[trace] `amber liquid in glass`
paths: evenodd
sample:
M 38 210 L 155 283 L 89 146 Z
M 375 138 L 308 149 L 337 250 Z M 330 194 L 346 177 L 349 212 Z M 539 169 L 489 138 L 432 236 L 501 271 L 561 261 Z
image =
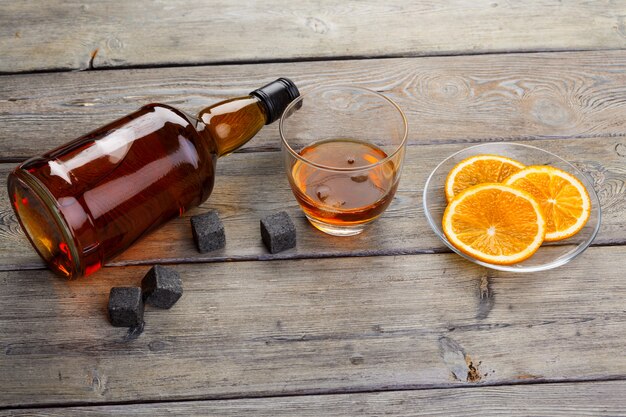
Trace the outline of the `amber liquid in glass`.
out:
M 334 139 L 314 143 L 302 149 L 299 153 L 303 158 L 316 164 L 333 168 L 333 170 L 328 170 L 308 164 L 298 159 L 293 166 L 289 178 L 296 198 L 307 216 L 325 223 L 337 225 L 353 225 L 369 222 L 383 213 L 393 198 L 398 184 L 396 173 L 397 168 L 391 160 L 372 167 L 370 166 L 387 158 L 387 154 L 379 148 L 369 143 L 348 139 Z M 339 169 L 350 170 L 343 172 Z

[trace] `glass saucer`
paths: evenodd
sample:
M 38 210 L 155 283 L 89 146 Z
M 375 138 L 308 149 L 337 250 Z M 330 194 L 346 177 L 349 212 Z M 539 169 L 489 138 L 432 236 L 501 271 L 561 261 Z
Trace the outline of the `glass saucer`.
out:
M 520 272 L 532 272 L 548 270 L 565 264 L 583 252 L 593 241 L 600 227 L 601 215 L 601 209 L 598 197 L 589 178 L 573 165 L 561 158 L 549 152 L 533 146 L 515 143 L 488 143 L 469 147 L 453 154 L 441 162 L 432 172 L 426 182 L 423 195 L 423 204 L 426 217 L 432 229 L 447 247 L 461 256 L 477 264 L 490 268 L 503 271 Z M 583 228 L 574 236 L 557 242 L 544 243 L 536 253 L 525 261 L 511 265 L 497 265 L 478 260 L 469 255 L 463 253 L 453 246 L 447 239 L 442 229 L 442 217 L 447 204 L 444 187 L 448 172 L 459 162 L 469 157 L 480 154 L 496 154 L 514 159 L 526 165 L 549 165 L 563 170 L 573 175 L 581 181 L 588 191 L 591 201 L 591 211 L 589 220 Z

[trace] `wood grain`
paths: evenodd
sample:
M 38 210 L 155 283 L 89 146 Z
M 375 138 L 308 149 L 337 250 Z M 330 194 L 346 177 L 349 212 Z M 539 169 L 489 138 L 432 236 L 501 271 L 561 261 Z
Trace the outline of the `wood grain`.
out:
M 171 310 L 147 309 L 145 331 L 141 335 L 107 324 L 106 303 L 111 286 L 138 284 L 148 267 L 107 268 L 93 279 L 69 282 L 53 278 L 47 271 L 0 272 L 0 406 L 67 403 L 71 404 L 147 400 L 213 399 L 238 397 L 446 387 L 552 381 L 584 381 L 600 379 L 626 379 L 626 325 L 624 265 L 626 246 L 592 248 L 567 266 L 540 274 L 505 274 L 470 265 L 454 254 L 252 262 L 176 265 L 184 281 L 185 294 Z
M 137 109 L 140 105 L 152 102 L 164 102 L 193 113 L 210 104 L 233 96 L 244 95 L 279 76 L 288 76 L 298 84 L 303 92 L 320 83 L 355 84 L 381 91 L 400 105 L 406 113 L 409 123 L 410 143 L 419 144 L 430 143 L 626 135 L 626 51 L 548 54 L 524 54 L 292 63 L 259 65 L 172 68 L 21 75 L 0 78 L 0 160 L 18 160 L 44 152 Z M 247 150 L 279 149 L 278 125 L 266 126 L 247 146 Z
M 497 52 L 625 48 L 626 42 L 625 1 L 563 3 L 551 0 L 535 1 L 531 3 L 487 0 L 458 0 L 444 3 L 428 0 L 409 2 L 397 0 L 382 3 L 374 0 L 341 2 L 310 0 L 289 3 L 279 0 L 269 0 L 262 3 L 220 0 L 208 1 L 131 1 L 85 2 L 49 0 L 44 3 L 32 1 L 1 2 L 0 10 L 0 72 L 83 69 L 131 66 L 170 65 L 343 57 L 454 54 Z
M 17 410 L 0 412 L 0 416 L 13 417 L 27 416 L 56 417 L 89 416 L 167 416 L 293 416 L 372 416 L 391 415 L 400 417 L 417 416 L 443 416 L 454 417 L 477 416 L 535 416 L 539 417 L 604 416 L 626 416 L 626 400 L 622 394 L 626 391 L 626 381 L 571 383 L 487 387 L 459 390 L 444 389 L 385 392 L 361 394 L 325 395 L 229 400 L 197 401 L 188 402 L 64 408 Z
M 427 177 L 437 164 L 452 153 L 462 149 L 464 144 L 409 146 L 400 184 L 394 201 L 386 213 L 359 236 L 347 238 L 330 237 L 311 227 L 305 219 L 289 188 L 280 153 L 274 152 L 234 154 L 218 162 L 216 185 L 212 196 L 200 207 L 168 223 L 114 260 L 113 265 L 161 262 L 169 263 L 210 261 L 377 255 L 446 251 L 445 247 L 431 230 L 424 215 L 422 204 L 422 192 Z M 595 241 L 598 245 L 626 243 L 626 157 L 619 151 L 626 148 L 626 140 L 621 137 L 611 138 L 590 138 L 571 140 L 540 140 L 533 143 L 570 161 L 587 173 L 594 183 L 600 199 L 603 215 L 600 232 Z M 0 270 L 31 268 L 42 268 L 42 263 L 21 232 L 11 208 L 5 185 L 6 176 L 14 164 L 0 164 Z M 287 210 L 296 222 L 298 241 L 296 249 L 274 255 L 268 254 L 260 239 L 259 218 L 278 210 Z M 224 249 L 205 254 L 198 253 L 191 237 L 189 217 L 212 208 L 217 209 L 225 225 L 227 243 Z
M 76 2 L 59 0 L 0 2 L 0 163 L 0 260 L 0 415 L 320 415 L 531 415 L 626 415 L 625 309 L 626 205 L 626 1 L 594 2 L 459 0 L 448 2 L 301 1 L 231 2 L 225 0 Z M 152 234 L 91 278 L 70 282 L 54 278 L 30 249 L 8 206 L 5 177 L 16 162 L 48 150 L 151 101 L 165 102 L 191 112 L 224 98 L 241 95 L 280 76 L 289 76 L 305 91 L 320 83 L 355 84 L 383 92 L 405 109 L 410 125 L 410 148 L 400 188 L 390 210 L 361 236 L 345 239 L 328 237 L 308 226 L 289 190 L 280 158 L 277 125 L 269 126 L 243 150 L 219 162 L 216 191 L 207 203 Z M 531 142 L 570 160 L 590 176 L 602 202 L 603 223 L 595 245 L 566 266 L 545 273 L 526 275 L 499 273 L 476 266 L 447 251 L 426 224 L 420 200 L 426 176 L 439 161 L 470 143 L 501 140 Z M 171 311 L 147 308 L 145 329 L 111 328 L 105 313 L 111 286 L 138 284 L 151 263 L 171 263 L 182 274 L 186 293 Z M 298 224 L 298 248 L 270 256 L 259 242 L 258 218 L 285 208 Z M 189 216 L 216 207 L 226 226 L 227 248 L 204 256 L 196 253 L 190 237 Z M 117 71 L 41 72 L 113 68 Z M 11 407 L 54 407 L 15 410 Z

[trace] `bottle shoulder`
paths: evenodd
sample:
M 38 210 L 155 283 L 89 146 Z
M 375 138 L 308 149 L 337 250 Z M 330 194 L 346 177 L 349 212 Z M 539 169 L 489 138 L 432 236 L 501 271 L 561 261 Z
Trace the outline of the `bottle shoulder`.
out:
M 199 119 L 193 115 L 185 111 L 170 105 L 162 103 L 154 102 L 142 106 L 140 110 L 151 112 L 162 112 L 164 111 L 172 113 L 184 119 L 189 123 L 193 124 L 194 126 Z
M 160 119 L 178 124 L 182 127 L 193 130 L 197 136 L 198 141 L 197 145 L 202 147 L 209 154 L 217 154 L 215 140 L 211 135 L 204 122 L 198 117 L 185 111 L 164 103 L 151 103 L 141 107 L 140 111 L 149 112 L 153 112 L 160 116 Z

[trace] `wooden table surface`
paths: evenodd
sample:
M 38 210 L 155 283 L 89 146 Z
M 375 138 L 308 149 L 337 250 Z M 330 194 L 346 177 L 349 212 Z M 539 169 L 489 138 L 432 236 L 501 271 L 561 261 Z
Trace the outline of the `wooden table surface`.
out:
M 273 416 L 302 415 L 626 415 L 626 0 L 588 2 L 479 0 L 429 1 L 313 1 L 49 1 L 0 1 L 0 416 L 124 415 L 128 416 L 193 415 Z M 405 109 L 410 127 L 408 154 L 398 192 L 388 211 L 359 237 L 329 238 L 308 225 L 291 194 L 282 166 L 276 124 L 267 127 L 241 151 L 219 161 L 214 193 L 206 203 L 148 236 L 91 278 L 64 282 L 47 271 L 20 231 L 6 195 L 6 175 L 20 161 L 61 144 L 149 102 L 164 102 L 192 112 L 224 98 L 242 95 L 280 76 L 291 77 L 303 92 L 319 83 L 350 83 L 381 91 Z M 530 143 L 570 160 L 591 178 L 604 212 L 600 231 L 591 248 L 571 263 L 547 272 L 531 274 L 502 273 L 476 266 L 449 252 L 429 228 L 420 202 L 426 177 L 439 161 L 470 144 L 491 141 Z M 111 286 L 137 284 L 154 263 L 169 264 L 183 275 L 185 294 L 171 311 L 148 310 L 142 335 L 109 325 L 105 311 Z M 272 256 L 263 248 L 258 231 L 259 217 L 284 209 L 296 220 L 298 247 Z M 223 250 L 203 255 L 194 250 L 188 216 L 217 208 L 226 226 L 227 244 Z

